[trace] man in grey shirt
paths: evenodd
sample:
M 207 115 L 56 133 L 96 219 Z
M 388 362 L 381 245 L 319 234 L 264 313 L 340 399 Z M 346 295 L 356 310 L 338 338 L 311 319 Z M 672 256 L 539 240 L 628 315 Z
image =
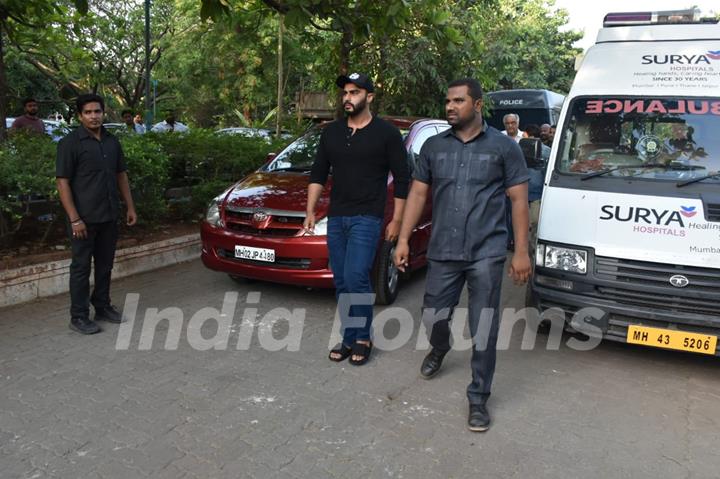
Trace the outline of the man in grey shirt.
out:
M 421 150 L 404 213 L 394 261 L 403 272 L 409 257 L 408 240 L 420 216 L 431 187 L 433 211 L 443 213 L 433 215 L 432 233 L 428 251 L 428 267 L 423 308 L 423 320 L 430 335 L 431 350 L 421 365 L 421 375 L 428 380 L 438 372 L 445 354 L 451 349 L 449 323 L 465 283 L 469 291 L 469 325 L 474 344 L 471 363 L 472 381 L 466 390 L 470 405 L 468 423 L 470 430 L 480 432 L 489 429 L 490 418 L 486 407 L 495 367 L 501 285 L 506 253 L 505 195 L 511 199 L 516 248 L 508 274 L 518 283 L 526 282 L 532 270 L 528 250 L 528 172 L 521 149 L 512 138 L 487 125 L 482 118 L 482 89 L 475 79 L 463 79 L 450 83 L 446 99 L 446 116 L 452 128 L 427 140 Z

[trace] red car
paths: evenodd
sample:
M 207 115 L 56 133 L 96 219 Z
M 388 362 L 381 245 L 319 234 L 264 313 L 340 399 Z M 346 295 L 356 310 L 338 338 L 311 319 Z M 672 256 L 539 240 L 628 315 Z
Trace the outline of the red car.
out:
M 326 230 L 331 176 L 318 203 L 316 212 L 317 222 L 314 234 L 304 234 L 302 227 L 305 216 L 309 172 L 313 164 L 322 126 L 311 129 L 276 155 L 270 155 L 266 164 L 215 198 L 209 208 L 201 229 L 202 247 L 202 260 L 207 268 L 227 273 L 234 279 L 245 278 L 323 288 L 334 288 L 332 271 L 328 259 Z M 379 246 L 372 275 L 378 304 L 391 304 L 398 294 L 399 274 L 392 261 L 393 244 L 383 240 Z M 411 172 L 422 144 L 430 137 L 450 127 L 445 121 L 426 119 L 416 121 L 400 118 L 385 118 L 403 131 Z M 429 198 L 423 214 L 411 238 L 409 272 L 425 266 L 431 227 L 431 202 Z M 388 199 L 385 211 L 385 225 L 393 216 L 392 174 L 388 176 Z

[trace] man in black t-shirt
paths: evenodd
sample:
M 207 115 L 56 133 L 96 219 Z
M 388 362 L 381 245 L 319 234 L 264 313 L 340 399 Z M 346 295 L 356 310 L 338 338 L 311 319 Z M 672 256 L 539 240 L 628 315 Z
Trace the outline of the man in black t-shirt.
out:
M 342 101 L 347 117 L 330 123 L 322 132 L 316 158 L 311 173 L 308 191 L 307 216 L 303 227 L 311 233 L 315 226 L 315 208 L 332 166 L 332 185 L 327 227 L 327 236 L 330 264 L 334 276 L 343 340 L 329 354 L 331 361 L 341 361 L 350 356 L 350 364 L 361 365 L 368 361 L 372 347 L 371 332 L 374 297 L 370 280 L 370 274 L 379 241 L 385 213 L 388 173 L 392 172 L 394 180 L 394 214 L 385 231 L 385 241 L 395 241 L 398 235 L 409 183 L 409 174 L 402 137 L 398 129 L 389 123 L 372 115 L 369 106 L 373 99 L 373 83 L 366 75 L 354 73 L 338 77 L 336 83 L 343 91 Z
M 71 237 L 72 261 L 70 268 L 71 321 L 70 328 L 83 334 L 93 334 L 100 331 L 99 325 L 89 318 L 89 304 L 93 305 L 96 313 L 95 319 L 119 324 L 122 320 L 121 314 L 110 302 L 110 281 L 118 233 L 117 221 L 120 211 L 120 196 L 127 206 L 126 224 L 135 225 L 137 218 L 130 190 L 122 148 L 117 138 L 109 133 L 102 127 L 104 104 L 102 97 L 92 94 L 78 96 L 77 103 L 78 116 L 81 126 L 61 140 L 58 145 L 56 164 L 56 181 L 60 199 L 68 217 Z M 89 276 L 93 259 L 95 268 L 93 294 L 89 295 Z

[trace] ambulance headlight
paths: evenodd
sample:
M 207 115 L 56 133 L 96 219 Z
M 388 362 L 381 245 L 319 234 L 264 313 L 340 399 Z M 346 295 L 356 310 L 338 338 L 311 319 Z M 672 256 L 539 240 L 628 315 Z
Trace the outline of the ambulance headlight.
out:
M 586 274 L 587 270 L 587 251 L 551 245 L 547 245 L 539 244 L 536 251 L 536 265 L 542 267 L 580 274 Z

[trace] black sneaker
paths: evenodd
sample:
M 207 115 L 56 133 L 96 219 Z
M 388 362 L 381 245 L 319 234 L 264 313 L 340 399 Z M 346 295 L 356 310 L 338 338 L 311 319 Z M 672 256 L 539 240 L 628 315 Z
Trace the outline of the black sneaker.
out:
M 72 317 L 69 326 L 69 328 L 79 333 L 88 335 L 97 333 L 101 331 L 101 328 L 93 321 L 86 317 Z
M 490 416 L 485 404 L 470 404 L 469 408 L 468 425 L 469 430 L 475 432 L 484 432 L 488 430 L 490 425 Z
M 122 323 L 124 320 L 122 314 L 114 306 L 110 305 L 105 307 L 100 308 L 96 308 L 95 321 L 101 321 L 99 320 L 106 321 L 112 323 Z
M 425 379 L 430 379 L 436 375 L 439 371 L 447 351 L 443 351 L 433 348 L 426 356 L 423 361 L 421 367 L 421 376 Z

